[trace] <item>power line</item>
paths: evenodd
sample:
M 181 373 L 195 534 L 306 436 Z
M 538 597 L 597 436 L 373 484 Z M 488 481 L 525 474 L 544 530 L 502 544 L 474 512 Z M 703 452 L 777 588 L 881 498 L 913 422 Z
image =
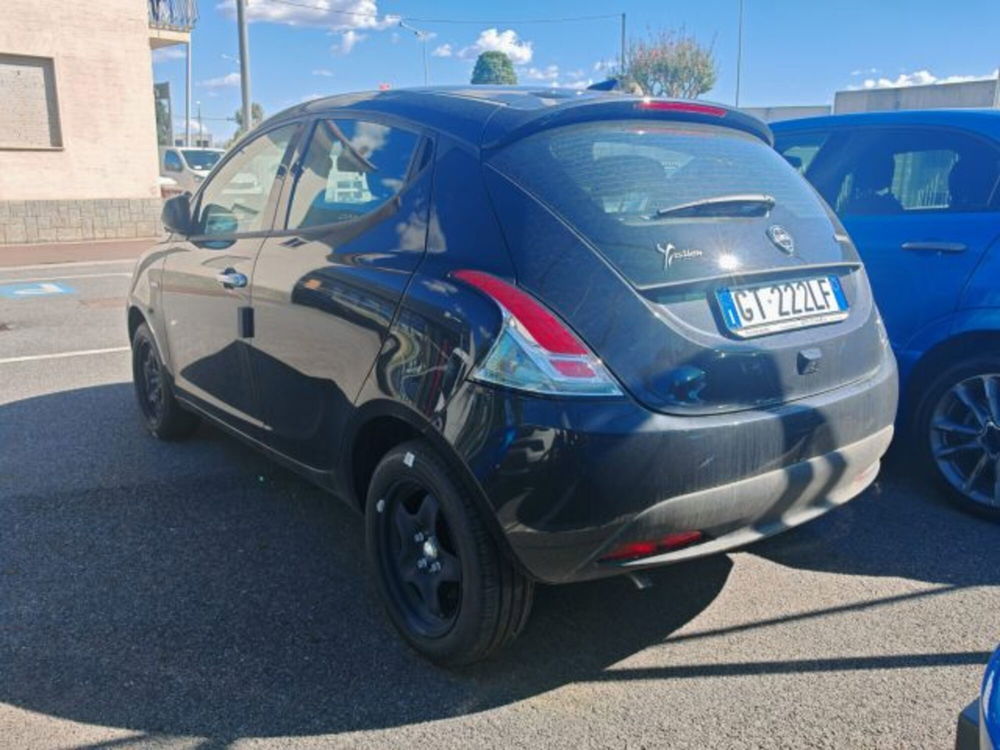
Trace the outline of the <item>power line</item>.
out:
M 486 25 L 521 25 L 539 23 L 559 23 L 583 21 L 603 20 L 621 17 L 619 13 L 564 17 L 525 19 L 513 20 L 433 18 L 406 16 L 395 16 L 387 14 L 394 24 L 400 20 L 424 23 Z M 379 14 L 335 9 L 324 6 L 290 0 L 268 0 L 269 3 L 284 5 L 319 11 L 324 13 L 362 18 L 379 19 Z

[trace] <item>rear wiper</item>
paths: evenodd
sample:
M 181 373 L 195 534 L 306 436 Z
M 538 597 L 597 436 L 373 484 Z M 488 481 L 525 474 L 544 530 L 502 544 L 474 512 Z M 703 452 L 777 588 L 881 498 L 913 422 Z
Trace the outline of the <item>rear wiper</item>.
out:
M 775 197 L 767 194 L 747 193 L 749 194 L 732 194 L 715 196 L 659 209 L 651 218 L 660 218 L 668 216 L 766 216 L 776 203 Z

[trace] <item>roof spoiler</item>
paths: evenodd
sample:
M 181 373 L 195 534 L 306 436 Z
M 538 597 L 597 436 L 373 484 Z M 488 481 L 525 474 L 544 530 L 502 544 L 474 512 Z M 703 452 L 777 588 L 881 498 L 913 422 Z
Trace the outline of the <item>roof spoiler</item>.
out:
M 584 99 L 570 99 L 564 103 L 538 110 L 517 110 L 507 108 L 497 113 L 489 122 L 483 135 L 482 148 L 489 150 L 497 149 L 539 131 L 574 124 L 615 119 L 674 121 L 713 124 L 737 129 L 757 137 L 769 145 L 773 145 L 773 136 L 769 127 L 761 120 L 731 107 L 694 100 L 641 97 L 625 94 L 601 96 L 595 93 Z

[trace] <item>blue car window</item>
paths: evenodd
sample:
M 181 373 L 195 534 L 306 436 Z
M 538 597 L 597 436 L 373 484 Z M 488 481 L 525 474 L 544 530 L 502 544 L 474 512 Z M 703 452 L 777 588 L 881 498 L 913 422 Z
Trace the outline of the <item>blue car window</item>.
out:
M 300 164 L 289 209 L 287 228 L 293 229 L 317 226 L 352 220 L 371 212 L 396 195 L 404 185 L 419 136 L 407 131 L 361 120 L 324 120 L 317 124 L 305 155 Z
M 839 179 L 832 192 L 835 211 L 843 215 L 884 215 L 933 212 L 979 212 L 992 210 L 1000 177 L 1000 155 L 993 146 L 963 133 L 929 129 L 925 130 L 889 130 L 863 136 L 861 142 L 845 156 Z
M 775 146 L 779 153 L 801 174 L 805 174 L 811 164 L 829 137 L 829 131 L 812 131 L 801 133 L 795 133 L 777 138 Z

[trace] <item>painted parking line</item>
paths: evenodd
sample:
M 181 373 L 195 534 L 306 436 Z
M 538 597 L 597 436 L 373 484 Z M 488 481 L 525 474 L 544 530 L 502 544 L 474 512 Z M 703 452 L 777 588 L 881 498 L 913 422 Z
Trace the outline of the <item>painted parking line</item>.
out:
M 14 273 L 22 271 L 49 270 L 63 268 L 70 268 L 94 266 L 121 265 L 126 265 L 133 268 L 138 260 L 132 259 L 88 261 L 79 261 L 41 264 L 14 266 L 0 266 L 4 273 Z
M 11 299 L 24 299 L 55 295 L 76 294 L 76 289 L 65 285 L 48 281 L 39 283 L 17 283 L 0 286 L 0 297 Z
M 7 364 L 72 357 L 97 355 L 115 353 L 129 351 L 131 347 L 125 346 L 119 347 L 74 351 L 35 355 L 29 355 L 14 357 L 0 359 L 0 365 Z
M 127 277 L 131 277 L 131 273 L 127 272 L 109 272 L 105 273 L 83 274 L 76 274 L 42 277 L 0 279 L 0 285 L 34 283 L 93 278 Z

